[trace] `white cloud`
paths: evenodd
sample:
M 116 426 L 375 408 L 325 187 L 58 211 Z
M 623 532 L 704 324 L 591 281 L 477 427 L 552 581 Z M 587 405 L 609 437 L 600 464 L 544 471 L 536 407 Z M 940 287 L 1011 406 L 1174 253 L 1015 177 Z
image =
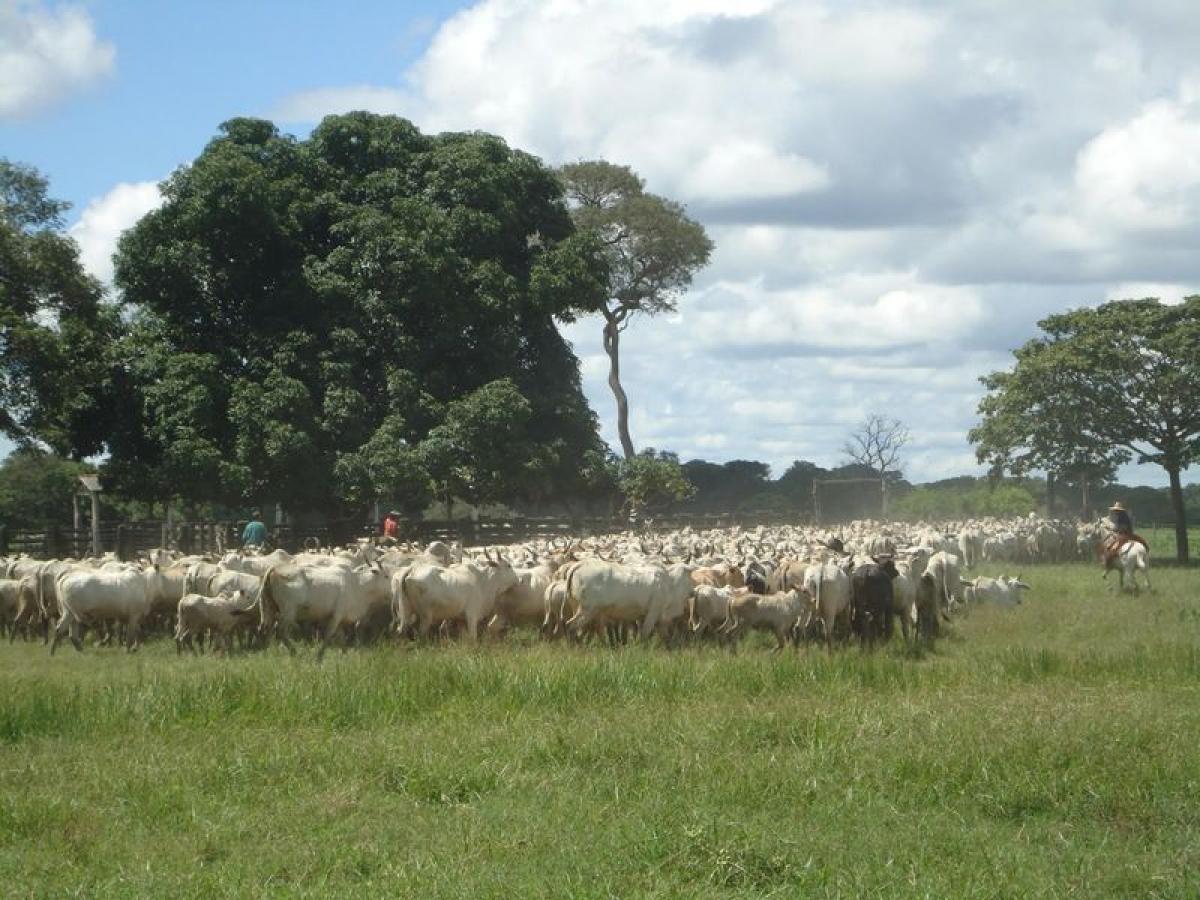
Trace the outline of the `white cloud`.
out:
M 1084 146 L 1077 159 L 1075 181 L 1085 213 L 1120 230 L 1174 230 L 1195 223 L 1200 202 L 1200 106 L 1169 100 L 1155 100 L 1129 121 L 1107 128 Z
M 0 119 L 21 117 L 41 111 L 71 93 L 90 86 L 113 70 L 116 55 L 113 44 L 97 39 L 91 20 L 85 11 L 75 6 L 50 7 L 40 3 L 17 0 L 0 0 Z
M 85 270 L 106 284 L 111 283 L 113 275 L 112 257 L 116 250 L 118 240 L 123 231 L 135 224 L 143 215 L 159 206 L 163 200 L 154 181 L 133 183 L 119 183 L 107 193 L 89 202 L 82 212 L 80 218 L 70 229 L 70 234 L 80 246 L 80 257 Z
M 697 162 L 682 187 L 690 196 L 702 199 L 725 200 L 784 196 L 827 187 L 831 177 L 822 166 L 795 153 L 779 153 L 761 143 L 734 137 L 710 148 Z

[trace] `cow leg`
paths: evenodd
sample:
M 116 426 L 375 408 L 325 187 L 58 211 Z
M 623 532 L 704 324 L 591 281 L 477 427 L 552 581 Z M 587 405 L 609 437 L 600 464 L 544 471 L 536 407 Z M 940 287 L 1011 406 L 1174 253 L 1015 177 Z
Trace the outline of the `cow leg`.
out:
M 134 617 L 129 620 L 126 627 L 126 648 L 128 653 L 132 653 L 136 651 L 140 645 L 140 626 L 141 622 L 140 618 Z
M 326 624 L 322 629 L 321 638 L 317 653 L 317 661 L 322 662 L 326 650 L 330 642 L 338 631 L 340 624 L 334 616 Z
M 291 622 L 278 622 L 277 629 L 280 642 L 285 646 L 291 656 L 295 656 L 297 651 L 290 639 Z
M 67 620 L 68 616 L 64 613 L 54 630 L 53 640 L 50 645 L 50 655 L 53 656 L 61 639 L 68 631 L 69 625 Z

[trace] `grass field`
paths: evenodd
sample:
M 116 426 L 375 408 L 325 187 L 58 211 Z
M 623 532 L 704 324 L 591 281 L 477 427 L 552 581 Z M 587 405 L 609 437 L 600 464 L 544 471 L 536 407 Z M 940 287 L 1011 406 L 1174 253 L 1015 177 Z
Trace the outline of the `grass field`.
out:
M 1153 595 L 1119 597 L 1101 589 L 1096 568 L 1080 565 L 1027 569 L 1034 593 L 1020 609 L 974 609 L 931 654 L 910 657 L 897 643 L 874 654 L 816 649 L 772 655 L 756 640 L 732 656 L 711 648 L 620 650 L 535 645 L 374 649 L 333 654 L 319 667 L 308 651 L 291 660 L 279 650 L 231 659 L 179 659 L 164 641 L 133 655 L 90 647 L 49 658 L 39 645 L 0 646 L 0 883 L 6 896 L 391 896 L 450 897 L 632 896 L 1197 897 L 1200 883 L 1200 571 L 1157 570 Z

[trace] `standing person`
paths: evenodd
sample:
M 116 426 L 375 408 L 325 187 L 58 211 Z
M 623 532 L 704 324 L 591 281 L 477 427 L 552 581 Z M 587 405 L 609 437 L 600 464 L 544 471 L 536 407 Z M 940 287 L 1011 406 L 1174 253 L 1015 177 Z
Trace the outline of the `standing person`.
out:
M 383 522 L 382 535 L 384 539 L 389 539 L 394 542 L 399 539 L 400 525 L 400 512 L 391 509 L 386 515 Z
M 261 521 L 262 515 L 260 510 L 256 509 L 251 512 L 251 519 L 246 525 L 242 534 L 242 548 L 253 546 L 264 546 L 268 537 L 266 525 Z

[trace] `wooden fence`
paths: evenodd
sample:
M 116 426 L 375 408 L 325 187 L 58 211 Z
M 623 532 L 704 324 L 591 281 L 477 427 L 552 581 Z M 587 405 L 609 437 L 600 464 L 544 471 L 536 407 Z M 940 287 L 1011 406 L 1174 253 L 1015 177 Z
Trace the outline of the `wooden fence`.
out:
M 401 539 L 423 543 L 439 540 L 472 546 L 510 544 L 532 539 L 583 537 L 628 529 L 628 521 L 604 517 L 528 517 L 517 516 L 480 519 L 425 520 L 403 523 Z M 207 521 L 167 524 L 159 521 L 104 523 L 100 531 L 100 553 L 112 552 L 127 560 L 146 550 L 164 546 L 187 553 L 218 553 L 240 546 L 240 521 Z M 91 530 L 54 527 L 40 530 L 9 529 L 0 524 L 0 556 L 26 555 L 42 559 L 89 556 L 92 552 Z M 351 543 L 357 538 L 380 534 L 380 524 L 355 519 L 268 526 L 271 545 L 295 552 L 307 546 L 335 546 Z M 739 525 L 745 527 L 796 524 L 796 516 L 773 514 L 678 514 L 653 517 L 639 527 L 650 533 L 689 527 L 696 531 Z

